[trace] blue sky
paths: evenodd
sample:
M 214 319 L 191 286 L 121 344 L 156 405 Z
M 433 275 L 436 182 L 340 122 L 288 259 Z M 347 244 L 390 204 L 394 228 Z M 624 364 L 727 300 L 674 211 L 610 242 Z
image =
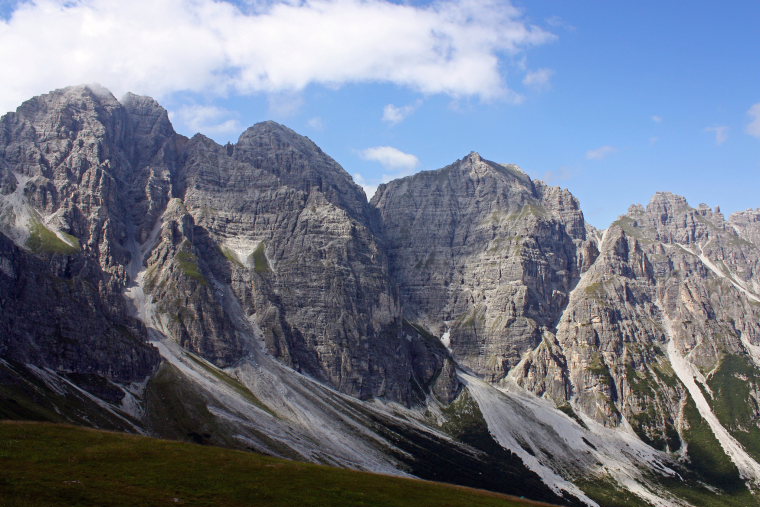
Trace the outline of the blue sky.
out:
M 69 84 L 100 82 L 119 96 L 127 91 L 154 96 L 171 112 L 175 129 L 188 136 L 199 130 L 220 142 L 235 141 L 247 125 L 272 118 L 311 138 L 370 191 L 380 182 L 415 171 L 440 168 L 474 150 L 490 160 L 519 164 L 529 175 L 570 189 L 580 200 L 589 223 L 604 228 L 634 202 L 647 202 L 655 191 L 666 190 L 685 195 L 693 206 L 703 201 L 728 213 L 760 204 L 760 1 L 706 2 L 581 0 L 389 2 L 380 0 L 242 1 L 235 4 L 210 0 L 97 0 L 20 2 L 0 0 L 0 62 L 5 77 L 0 84 L 0 110 L 11 111 L 25 98 Z

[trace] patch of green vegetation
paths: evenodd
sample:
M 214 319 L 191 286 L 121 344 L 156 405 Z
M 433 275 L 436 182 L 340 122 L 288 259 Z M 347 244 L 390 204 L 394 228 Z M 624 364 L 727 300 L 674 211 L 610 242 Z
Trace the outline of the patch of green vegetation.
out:
M 462 317 L 459 322 L 459 327 L 474 327 L 485 322 L 485 310 L 482 306 L 477 306 Z
M 277 459 L 252 453 L 46 423 L 2 422 L 0 426 L 0 466 L 4 470 L 0 482 L 0 496 L 5 506 L 130 506 L 134 505 L 257 506 L 431 506 L 435 505 L 485 507 L 490 506 L 515 507 L 534 504 L 500 494 L 460 487 Z
M 506 220 L 520 220 L 525 218 L 528 216 L 533 216 L 539 218 L 548 218 L 550 215 L 546 208 L 535 202 L 528 202 L 522 206 L 518 212 L 507 215 Z M 501 220 L 500 216 L 498 220 Z
M 256 273 L 265 273 L 271 271 L 265 252 L 266 245 L 262 240 L 257 247 L 251 255 L 252 255 L 254 263 L 254 269 Z
M 185 250 L 183 249 L 176 254 L 176 259 L 179 267 L 185 275 L 199 282 L 203 285 L 207 285 L 208 281 L 203 274 L 199 265 L 197 256 L 189 250 Z
M 605 286 L 602 281 L 590 283 L 584 287 L 584 291 L 586 295 L 596 300 L 603 301 L 606 299 L 606 290 Z
M 609 387 L 614 383 L 610 372 L 601 355 L 596 351 L 592 356 L 591 364 L 589 364 L 588 371 L 597 377 L 604 384 Z
M 276 415 L 262 402 L 241 382 L 207 361 L 191 353 L 187 352 L 187 357 L 217 378 L 235 390 L 239 394 L 255 405 L 273 415 Z
M 735 355 L 725 355 L 716 371 L 709 377 L 707 383 L 713 394 L 712 407 L 719 420 L 756 460 L 760 460 L 760 419 L 756 415 L 760 410 L 752 393 L 760 389 L 760 374 L 747 357 Z
M 244 266 L 237 257 L 236 253 L 229 248 L 223 245 L 219 247 L 221 253 L 231 262 L 236 265 L 240 267 L 244 267 Z
M 643 234 L 643 230 L 638 225 L 637 221 L 632 218 L 628 216 L 621 216 L 619 219 L 612 223 L 612 227 L 616 225 L 620 227 L 626 234 L 626 235 L 638 238 L 641 238 Z
M 67 233 L 61 233 L 67 241 L 64 241 L 54 232 L 48 228 L 38 220 L 33 220 L 30 229 L 30 235 L 26 242 L 26 246 L 33 252 L 37 254 L 46 253 L 69 255 L 75 254 L 81 251 L 81 247 L 77 238 Z
M 681 384 L 671 366 L 669 362 L 665 361 L 659 361 L 652 363 L 652 368 L 659 380 L 663 382 L 667 386 L 671 388 L 678 388 Z
M 577 422 L 581 426 L 586 429 L 588 429 L 587 425 L 583 421 L 576 413 L 568 402 L 566 402 L 560 405 L 557 405 L 557 409 L 564 413 Z
M 675 451 L 681 448 L 681 440 L 672 420 L 668 417 L 664 417 L 657 411 L 666 404 L 663 402 L 658 380 L 661 380 L 654 371 L 647 369 L 642 371 L 635 368 L 632 363 L 626 363 L 626 378 L 631 389 L 634 394 L 647 409 L 629 416 L 629 422 L 640 439 L 655 449 Z
M 715 486 L 729 493 L 740 493 L 747 490 L 734 464 L 723 450 L 706 421 L 702 418 L 692 399 L 689 398 L 684 411 L 684 417 L 690 427 L 682 432 L 687 443 L 687 453 L 689 460 L 689 467 L 711 485 Z
M 453 437 L 459 439 L 468 434 L 488 432 L 487 425 L 477 404 L 467 390 L 465 389 L 454 401 L 442 410 L 445 417 L 445 421 L 441 426 L 442 430 Z
M 589 497 L 605 507 L 648 507 L 651 505 L 639 497 L 619 486 L 610 476 L 605 477 L 583 478 L 572 481 L 586 493 Z

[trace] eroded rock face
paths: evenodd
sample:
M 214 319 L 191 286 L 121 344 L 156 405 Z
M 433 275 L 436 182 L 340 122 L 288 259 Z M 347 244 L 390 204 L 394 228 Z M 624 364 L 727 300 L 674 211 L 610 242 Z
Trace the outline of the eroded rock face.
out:
M 447 404 L 460 393 L 457 365 L 495 383 L 514 383 L 609 426 L 628 423 L 643 440 L 660 449 L 677 450 L 695 418 L 685 415 L 691 401 L 671 362 L 673 353 L 688 358 L 703 386 L 723 389 L 740 379 L 749 391 L 739 405 L 751 407 L 734 429 L 737 435 L 760 430 L 760 378 L 752 372 L 760 359 L 760 268 L 760 212 L 739 212 L 726 221 L 719 209 L 689 205 L 683 197 L 659 192 L 647 206 L 635 205 L 603 234 L 586 224 L 576 199 L 567 191 L 532 180 L 517 167 L 489 162 L 474 153 L 441 170 L 425 172 L 382 185 L 370 205 L 345 171 L 311 141 L 274 122 L 259 123 L 243 133 L 236 144 L 221 146 L 200 134 L 189 140 L 174 133 L 165 111 L 152 99 L 128 94 L 121 102 L 98 87 L 73 87 L 30 100 L 0 121 L 0 274 L 3 333 L 1 357 L 64 371 L 94 373 L 119 382 L 136 381 L 155 370 L 159 356 L 145 343 L 147 330 L 131 317 L 123 296 L 141 270 L 162 331 L 187 349 L 222 367 L 234 366 L 251 352 L 251 335 L 240 331 L 248 325 L 260 329 L 266 350 L 287 365 L 357 398 L 380 397 L 412 406 L 431 395 Z M 704 388 L 719 417 L 722 397 Z M 69 317 L 79 311 L 83 320 L 78 328 Z
M 164 145 L 174 132 L 140 132 L 131 110 L 123 106 L 106 90 L 93 86 L 80 86 L 57 91 L 26 101 L 17 111 L 0 118 L 0 156 L 4 185 L 0 213 L 0 230 L 35 255 L 6 244 L 11 265 L 17 276 L 9 285 L 3 314 L 8 330 L 5 338 L 14 341 L 3 356 L 67 372 L 98 373 L 114 381 L 129 382 L 140 380 L 151 373 L 158 364 L 158 352 L 145 344 L 146 329 L 129 315 L 122 293 L 127 280 L 127 266 L 131 256 L 127 243 L 135 228 L 134 217 L 147 215 L 143 202 L 151 198 L 142 193 L 152 169 L 146 167 L 157 159 L 142 147 L 150 137 L 153 144 Z
M 382 216 L 392 273 L 399 285 L 403 310 L 410 321 L 419 322 L 448 342 L 459 364 L 494 382 L 515 382 L 536 394 L 553 400 L 560 407 L 571 407 L 606 425 L 615 426 L 627 421 L 644 441 L 659 449 L 676 451 L 693 420 L 682 415 L 690 396 L 671 365 L 672 354 L 683 356 L 702 374 L 704 386 L 732 364 L 757 364 L 751 348 L 760 344 L 760 286 L 758 282 L 758 213 L 751 211 L 735 214 L 727 223 L 719 209 L 701 205 L 693 209 L 682 196 L 658 192 L 647 206 L 635 205 L 602 235 L 585 224 L 576 200 L 568 192 L 533 181 L 516 168 L 492 163 L 473 154 L 439 171 L 425 172 L 381 186 L 372 201 Z M 750 418 L 743 427 L 758 431 L 758 421 Z M 750 395 L 742 403 L 757 407 L 757 400 Z M 710 398 L 719 412 L 722 401 Z M 752 380 L 751 372 L 740 377 Z
M 73 256 L 65 258 L 38 258 L 14 245 L 4 234 L 0 234 L 0 359 L 54 369 L 58 373 L 96 375 L 113 382 L 129 383 L 142 381 L 157 369 L 159 361 L 159 353 L 145 342 L 146 328 L 137 320 L 129 317 L 124 301 L 115 298 L 103 299 L 98 293 L 96 280 L 78 270 L 81 260 Z M 76 276 L 66 276 L 67 271 L 78 272 Z
M 422 345 L 425 338 L 411 326 L 404 327 L 399 305 L 388 271 L 387 259 L 379 241 L 365 196 L 347 173 L 309 140 L 280 125 L 267 121 L 244 131 L 237 144 L 223 147 L 202 136 L 196 136 L 186 145 L 184 165 L 176 180 L 188 213 L 210 241 L 205 248 L 195 243 L 202 271 L 210 286 L 216 283 L 230 284 L 243 309 L 262 329 L 268 350 L 286 363 L 361 399 L 378 396 L 409 403 L 424 397 L 417 386 L 427 386 L 442 373 L 456 385 L 453 369 L 444 370 L 447 353 L 440 344 Z M 216 257 L 216 269 L 207 261 Z
M 359 398 L 382 397 L 407 404 L 423 401 L 431 389 L 445 401 L 455 397 L 460 388 L 446 348 L 404 322 L 372 209 L 349 175 L 311 141 L 278 124 L 267 122 L 248 129 L 236 144 L 223 147 L 200 135 L 189 140 L 174 133 L 165 110 L 152 99 L 129 94 L 119 102 L 104 88 L 79 85 L 34 98 L 0 120 L 0 179 L 2 227 L 18 244 L 51 259 L 54 274 L 90 279 L 110 310 L 125 312 L 123 292 L 135 283 L 136 274 L 145 267 L 145 287 L 159 314 L 162 329 L 187 349 L 223 367 L 234 365 L 249 353 L 250 345 L 240 333 L 240 315 L 261 328 L 269 352 L 291 366 Z
M 402 305 L 408 320 L 419 322 L 441 336 L 445 333 L 456 358 L 465 366 L 493 381 L 503 378 L 525 353 L 539 344 L 545 331 L 552 331 L 583 268 L 593 262 L 596 255 L 595 247 L 587 238 L 586 226 L 577 201 L 568 191 L 534 182 L 517 167 L 496 164 L 473 154 L 441 170 L 424 172 L 380 186 L 371 203 L 379 209 L 384 226 L 392 273 L 400 287 Z
M 756 246 L 740 236 L 719 213 L 703 205 L 692 209 L 680 195 L 656 194 L 648 206 L 634 206 L 607 231 L 600 245 L 601 254 L 573 292 L 556 334 L 528 355 L 512 375 L 518 383 L 561 404 L 568 402 L 604 424 L 618 425 L 624 416 L 642 439 L 657 448 L 675 450 L 681 446 L 679 434 L 686 428 L 682 420 L 686 391 L 673 370 L 667 350 L 668 342 L 704 375 L 700 381 L 706 386 L 729 358 L 741 358 L 753 365 L 752 348 L 760 343 L 760 307 L 753 276 L 759 252 Z M 744 430 L 757 431 L 757 421 L 753 421 Z M 741 402 L 756 406 L 756 401 L 748 399 Z M 710 398 L 710 402 L 720 406 L 719 398 Z

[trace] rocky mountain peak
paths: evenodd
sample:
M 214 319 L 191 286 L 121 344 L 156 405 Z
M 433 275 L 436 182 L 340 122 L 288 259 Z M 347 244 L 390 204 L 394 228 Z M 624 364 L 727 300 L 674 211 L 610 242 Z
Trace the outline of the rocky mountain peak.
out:
M 368 221 L 368 206 L 363 191 L 337 162 L 327 155 L 311 140 L 278 123 L 271 121 L 265 121 L 252 126 L 245 131 L 231 150 L 233 159 L 263 171 L 282 185 L 295 189 L 307 195 L 319 195 L 328 201 L 344 209 L 356 220 Z
M 730 224 L 742 238 L 752 243 L 760 249 L 760 208 L 737 212 L 731 215 L 729 219 Z

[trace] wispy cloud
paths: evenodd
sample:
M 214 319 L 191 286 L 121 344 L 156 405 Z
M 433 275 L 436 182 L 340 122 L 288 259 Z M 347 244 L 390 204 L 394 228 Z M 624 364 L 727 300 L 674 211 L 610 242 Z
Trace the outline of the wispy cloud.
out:
M 386 170 L 400 171 L 398 170 L 410 171 L 416 168 L 419 164 L 419 160 L 415 155 L 404 152 L 394 147 L 388 146 L 379 146 L 365 149 L 361 153 L 362 158 L 380 163 Z
M 178 122 L 187 128 L 188 131 L 195 133 L 199 132 L 206 135 L 229 134 L 242 132 L 242 128 L 238 120 L 232 117 L 234 113 L 225 109 L 214 106 L 200 105 L 186 105 L 174 112 L 170 112 L 170 117 L 173 122 Z
M 309 127 L 315 130 L 319 131 L 323 131 L 325 128 L 324 122 L 321 117 L 313 117 L 309 119 L 307 123 Z
M 760 138 L 760 103 L 757 103 L 750 107 L 747 113 L 750 117 L 750 123 L 747 125 L 746 130 L 747 133 L 754 137 Z
M 537 70 L 528 72 L 522 81 L 524 85 L 530 88 L 541 90 L 549 88 L 551 83 L 551 79 L 554 73 L 553 70 L 546 68 L 542 68 Z
M 729 127 L 727 126 L 711 126 L 713 127 L 708 127 L 703 130 L 709 133 L 713 133 L 715 138 L 715 142 L 717 145 L 721 145 L 728 139 L 728 135 Z
M 656 123 L 662 123 L 663 119 L 662 116 L 658 115 L 652 115 L 651 118 L 652 121 Z
M 213 95 L 298 92 L 313 84 L 340 86 L 347 83 L 376 82 L 390 83 L 428 94 L 445 94 L 455 97 L 476 97 L 486 100 L 514 97 L 505 76 L 512 62 L 529 48 L 552 40 L 554 35 L 526 21 L 521 12 L 507 0 L 443 0 L 422 4 L 384 0 L 350 0 L 256 1 L 243 5 L 221 0 L 41 0 L 19 3 L 8 19 L 0 19 L 0 67 L 9 79 L 0 80 L 0 111 L 8 111 L 32 95 L 70 84 L 99 82 L 119 95 L 129 91 L 160 97 L 179 91 L 201 92 Z
M 391 125 L 395 125 L 403 121 L 421 105 L 421 101 L 419 100 L 415 102 L 415 103 L 400 107 L 393 104 L 389 104 L 384 107 L 382 119 L 385 122 Z
M 618 151 L 616 147 L 608 145 L 593 149 L 586 152 L 586 158 L 590 160 L 601 160 Z

